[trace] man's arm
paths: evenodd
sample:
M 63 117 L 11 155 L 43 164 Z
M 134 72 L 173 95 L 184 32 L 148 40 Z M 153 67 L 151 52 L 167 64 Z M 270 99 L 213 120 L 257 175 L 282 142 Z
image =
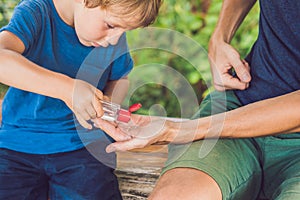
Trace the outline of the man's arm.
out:
M 236 31 L 242 22 L 245 17 L 253 6 L 257 0 L 224 0 L 222 7 L 217 25 L 209 43 L 209 57 L 214 81 L 214 85 L 216 89 L 221 91 L 228 89 L 238 89 L 242 90 L 247 88 L 251 79 L 249 67 L 247 62 L 241 59 L 239 54 L 230 44 L 231 41 Z M 232 68 L 236 71 L 237 77 L 233 77 L 230 72 Z
M 242 138 L 266 136 L 286 133 L 300 132 L 300 90 L 281 96 L 256 102 L 236 109 L 231 111 L 208 117 L 199 120 L 199 124 L 197 128 L 197 134 L 196 139 L 203 139 L 203 137 L 214 137 L 219 136 L 222 138 Z M 214 130 L 220 130 L 219 134 L 212 132 Z M 212 121 L 213 125 L 209 125 Z
M 100 119 L 95 123 L 110 135 L 115 136 L 116 142 L 107 147 L 107 152 L 118 151 L 124 151 L 137 148 L 142 148 L 157 143 L 161 144 L 164 143 L 186 143 L 207 138 L 245 138 L 265 136 L 288 133 L 300 132 L 300 90 L 281 96 L 257 102 L 223 113 L 211 116 L 188 121 L 178 122 L 169 121 L 164 119 L 158 119 L 152 120 L 150 116 L 133 115 L 133 120 L 137 126 L 127 131 L 105 121 Z M 125 133 L 132 135 L 132 139 L 124 142 L 121 137 L 119 140 L 117 136 Z
M 257 0 L 224 0 L 222 6 L 221 12 L 220 13 L 218 22 L 212 37 L 214 39 L 228 43 L 230 43 L 235 33 L 238 28 Z
M 151 126 L 157 126 L 156 120 L 149 122 L 148 115 L 137 120 L 139 125 L 148 120 L 149 123 L 140 130 L 140 138 L 146 138 L 143 134 L 148 130 L 160 130 L 150 136 L 148 140 L 152 142 L 180 143 L 184 143 L 207 138 L 245 138 L 267 136 L 279 134 L 287 134 L 289 133 L 300 132 L 300 90 L 280 96 L 260 101 L 226 112 L 198 119 L 179 122 L 168 121 L 168 120 L 161 124 L 160 128 L 156 127 L 156 129 Z

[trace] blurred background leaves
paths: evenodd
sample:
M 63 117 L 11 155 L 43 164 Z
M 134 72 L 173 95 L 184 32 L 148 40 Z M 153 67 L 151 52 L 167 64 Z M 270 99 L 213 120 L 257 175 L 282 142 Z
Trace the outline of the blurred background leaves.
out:
M 164 3 L 160 11 L 160 15 L 153 26 L 178 31 L 196 42 L 206 51 L 208 47 L 208 42 L 211 35 L 217 22 L 220 9 L 222 5 L 222 0 L 164 0 Z M 158 49 L 147 49 L 143 50 L 131 52 L 135 62 L 135 68 L 148 63 L 159 63 L 171 67 L 183 75 L 188 81 L 193 88 L 199 103 L 212 88 L 211 83 L 211 75 L 207 55 L 203 55 L 202 51 L 191 59 L 198 59 L 201 64 L 196 66 L 191 64 L 191 61 L 173 53 L 162 51 Z M 182 97 L 175 94 L 163 85 L 157 84 L 148 84 L 136 90 L 134 94 L 130 96 L 131 103 L 140 102 L 143 104 L 143 108 L 138 112 L 147 114 L 152 105 L 159 104 L 165 108 L 168 117 L 177 117 L 188 118 L 192 116 L 196 109 L 194 105 L 190 103 L 191 99 Z M 250 12 L 242 25 L 238 30 L 236 35 L 231 44 L 240 52 L 241 57 L 245 57 L 250 50 L 252 45 L 256 39 L 258 33 L 259 7 L 257 3 Z M 128 32 L 128 37 L 129 45 L 137 42 L 138 38 L 135 30 Z M 190 56 L 195 50 L 182 45 L 178 45 L 178 48 L 183 48 Z M 166 77 L 174 80 L 174 84 L 179 81 L 175 77 Z M 191 109 L 187 112 L 182 112 L 182 109 Z M 136 83 L 130 82 L 134 85 Z M 155 115 L 157 113 L 150 113 Z M 188 108 L 192 106 L 194 108 Z

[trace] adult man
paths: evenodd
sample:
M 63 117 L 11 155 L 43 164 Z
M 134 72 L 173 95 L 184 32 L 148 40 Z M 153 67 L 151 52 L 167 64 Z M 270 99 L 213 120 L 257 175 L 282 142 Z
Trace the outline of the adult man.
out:
M 230 0 L 224 0 L 218 24 L 210 42 L 209 52 L 215 87 L 219 91 L 230 90 L 225 92 L 214 92 L 202 103 L 199 114 L 199 119 L 181 123 L 167 122 L 160 132 L 146 139 L 135 135 L 132 139 L 126 142 L 118 142 L 109 146 L 108 151 L 120 151 L 164 141 L 177 143 L 177 145 L 171 145 L 169 151 L 169 159 L 158 183 L 149 199 L 255 199 L 259 198 L 268 199 L 300 199 L 300 133 L 300 98 L 300 22 L 299 12 L 300 6 L 300 1 L 288 0 L 261 0 L 260 29 L 258 38 L 246 60 L 240 59 L 239 53 L 230 46 L 230 42 L 239 26 L 256 1 Z M 199 152 L 203 143 L 203 138 L 221 137 L 208 155 L 203 158 L 199 157 Z M 110 133 L 117 133 L 120 129 L 114 129 L 102 121 L 100 126 Z M 143 135 L 159 123 L 153 122 L 147 127 L 141 128 L 139 133 Z M 189 142 L 185 138 L 190 138 L 195 141 L 187 147 L 178 144 Z M 145 117 L 138 116 L 137 123 L 142 124 L 146 121 Z M 226 115 L 219 114 L 223 109 L 227 109 Z M 226 95 L 226 101 L 220 100 L 222 95 Z M 230 74 L 233 67 L 235 71 L 235 75 Z M 220 110 L 217 105 L 225 105 Z

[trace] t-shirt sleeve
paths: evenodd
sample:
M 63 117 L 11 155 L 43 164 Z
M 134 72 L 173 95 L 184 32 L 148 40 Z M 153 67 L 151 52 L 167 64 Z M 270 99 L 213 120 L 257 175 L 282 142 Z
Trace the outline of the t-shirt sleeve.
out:
M 32 1 L 21 1 L 15 8 L 11 19 L 9 23 L 5 26 L 0 29 L 0 32 L 5 31 L 3 30 L 8 31 L 14 34 L 24 43 L 25 47 L 25 52 L 27 51 L 34 42 L 34 41 L 38 36 L 38 35 L 40 28 L 41 22 L 41 18 L 40 9 L 39 9 L 37 4 Z
M 111 69 L 109 80 L 117 80 L 122 78 L 123 77 L 127 76 L 132 69 L 134 64 L 131 56 L 129 51 L 126 39 L 126 34 L 123 34 L 119 40 L 117 47 L 119 51 L 118 52 L 116 55 L 118 56 L 112 64 Z

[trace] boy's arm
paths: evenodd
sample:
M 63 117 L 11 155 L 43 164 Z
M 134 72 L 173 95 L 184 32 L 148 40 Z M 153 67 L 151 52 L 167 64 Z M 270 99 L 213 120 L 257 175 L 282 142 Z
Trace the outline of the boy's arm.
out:
M 7 31 L 0 32 L 0 82 L 13 87 L 23 90 L 59 99 L 63 100 L 69 108 L 73 111 L 81 125 L 86 128 L 92 128 L 92 125 L 87 122 L 90 118 L 103 115 L 101 103 L 97 100 L 103 98 L 102 92 L 91 85 L 83 81 L 73 79 L 63 74 L 54 72 L 37 65 L 21 55 L 24 51 L 25 48 L 23 43 L 17 36 L 12 33 Z
M 112 102 L 119 104 L 121 104 L 125 98 L 127 94 L 129 86 L 129 81 L 127 76 L 117 80 L 113 81 L 109 81 L 106 85 L 105 89 L 104 90 L 104 95 L 108 96 Z
M 62 74 L 56 73 L 41 67 L 30 61 L 21 55 L 25 49 L 23 42 L 19 38 L 13 34 L 7 31 L 0 32 L 0 81 L 4 84 L 24 90 L 44 95 L 55 98 L 58 98 L 66 101 L 70 101 L 69 93 L 65 91 L 72 91 L 74 84 L 74 80 Z
M 217 25 L 209 43 L 209 58 L 211 63 L 211 67 L 214 81 L 214 85 L 217 90 L 236 89 L 242 90 L 247 88 L 251 79 L 248 63 L 241 59 L 239 54 L 230 44 L 231 41 L 236 31 L 242 22 L 245 17 L 253 6 L 257 0 L 224 0 Z M 232 76 L 230 72 L 233 67 L 237 75 L 237 78 Z

